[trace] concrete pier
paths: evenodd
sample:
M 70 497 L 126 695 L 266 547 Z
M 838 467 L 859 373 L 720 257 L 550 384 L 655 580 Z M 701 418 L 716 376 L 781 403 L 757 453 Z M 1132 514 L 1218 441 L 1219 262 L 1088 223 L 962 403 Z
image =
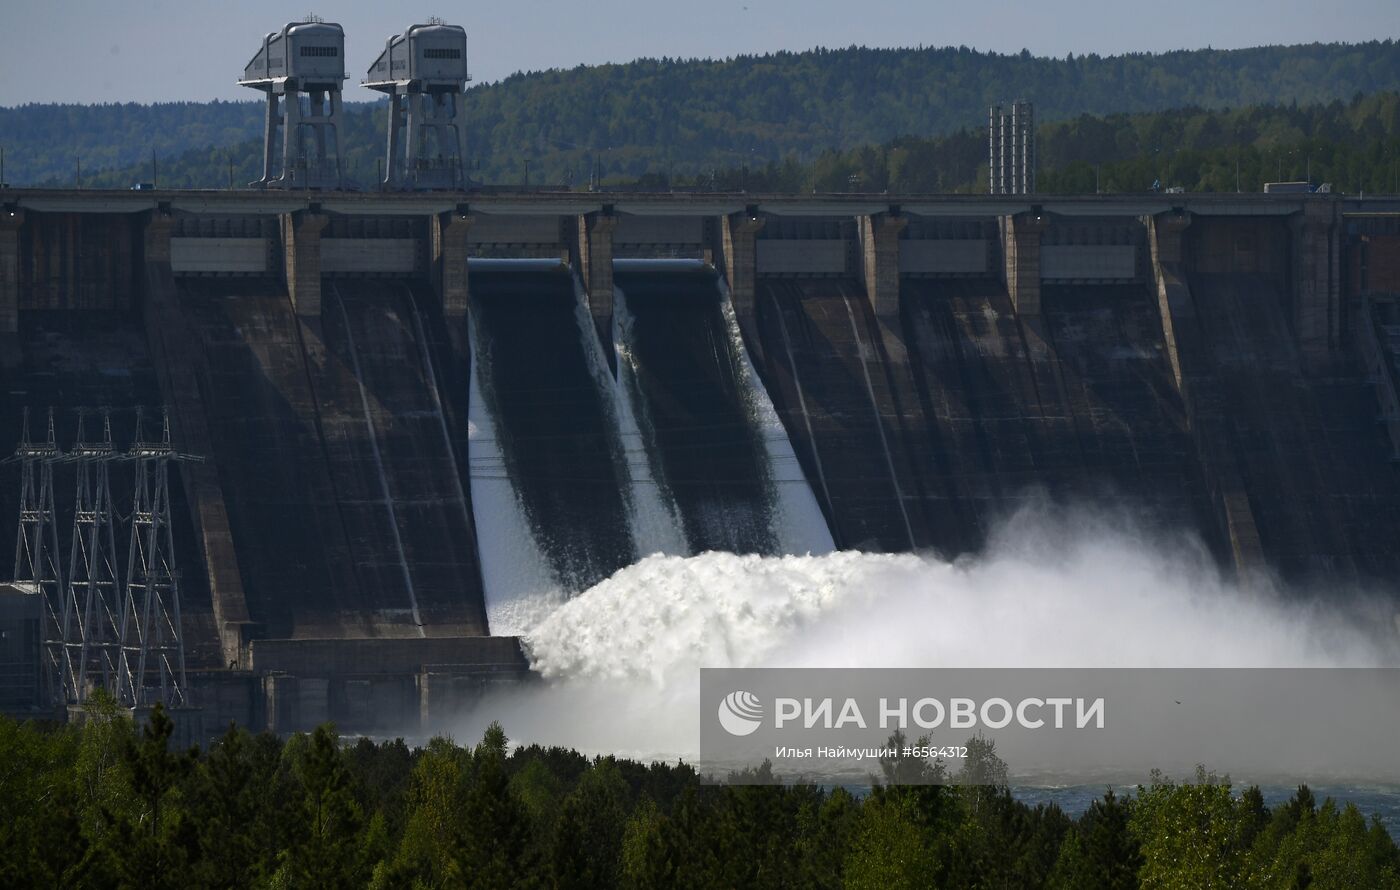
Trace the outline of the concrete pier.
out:
M 578 270 L 588 296 L 589 309 L 596 323 L 611 322 L 613 299 L 613 236 L 618 224 L 618 219 L 613 213 L 603 212 L 581 215 L 578 219 Z
M 1339 233 L 1340 219 L 1335 204 L 1308 204 L 1291 222 L 1293 241 L 1293 326 L 1300 350 L 1311 371 L 1325 370 L 1334 361 L 1342 340 L 1341 265 Z
M 155 211 L 145 222 L 143 237 L 146 271 L 146 330 L 163 400 L 171 412 L 172 432 L 178 450 L 203 457 L 214 454 L 203 398 L 197 382 L 204 373 L 203 356 L 181 307 L 171 267 L 171 239 L 174 223 L 172 216 Z M 246 660 L 245 648 L 254 626 L 249 615 L 232 532 L 217 467 L 211 462 L 182 462 L 179 467 L 194 530 L 204 560 L 219 639 L 222 667 L 239 668 Z
M 469 304 L 468 261 L 468 238 L 474 219 L 464 209 L 433 215 L 431 222 L 432 254 L 432 275 L 445 317 L 453 320 L 465 317 Z
M 19 274 L 20 250 L 20 230 L 24 223 L 25 216 L 23 210 L 10 209 L 0 211 L 0 367 L 11 367 L 19 363 L 18 327 L 20 295 Z
M 876 315 L 883 318 L 896 317 L 899 313 L 899 282 L 900 276 L 899 253 L 899 236 L 908 224 L 907 218 L 891 213 L 864 215 L 859 218 L 863 271 L 867 294 Z
M 613 239 L 619 220 L 607 207 L 599 212 L 580 215 L 577 219 L 576 247 L 573 252 L 576 259 L 576 269 L 583 282 L 591 317 L 605 356 L 614 373 L 616 360 L 612 346 L 613 299 L 614 284 L 613 275 Z
M 1035 316 L 1040 314 L 1041 280 L 1041 237 L 1051 224 L 1041 211 L 1032 210 L 1005 218 L 1003 246 L 1006 284 L 1014 307 L 1018 315 Z
M 321 234 L 328 222 L 328 216 L 312 210 L 284 214 L 282 218 L 283 242 L 286 287 L 296 313 L 301 316 L 319 316 L 321 312 Z
M 1220 383 L 1201 330 L 1194 301 L 1183 273 L 1183 236 L 1191 222 L 1190 214 L 1172 212 L 1151 217 L 1148 222 L 1152 263 L 1166 348 L 1209 491 L 1218 509 L 1235 569 L 1245 575 L 1264 566 L 1264 555 L 1257 524 L 1230 438 L 1229 419 L 1220 396 Z
M 735 310 L 742 322 L 752 318 L 755 310 L 756 256 L 755 244 L 758 232 L 763 228 L 764 220 L 755 211 L 747 210 L 740 213 L 728 214 L 723 218 L 721 226 L 723 269 Z

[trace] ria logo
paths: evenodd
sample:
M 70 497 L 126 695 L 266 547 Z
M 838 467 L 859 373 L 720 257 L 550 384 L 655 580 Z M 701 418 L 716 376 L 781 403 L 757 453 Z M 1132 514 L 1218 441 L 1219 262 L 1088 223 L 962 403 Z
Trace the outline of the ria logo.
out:
M 718 716 L 721 726 L 730 734 L 736 736 L 748 736 L 760 727 L 763 716 L 763 709 L 760 699 L 753 694 L 745 691 L 735 691 L 726 696 L 721 702 L 718 709 Z

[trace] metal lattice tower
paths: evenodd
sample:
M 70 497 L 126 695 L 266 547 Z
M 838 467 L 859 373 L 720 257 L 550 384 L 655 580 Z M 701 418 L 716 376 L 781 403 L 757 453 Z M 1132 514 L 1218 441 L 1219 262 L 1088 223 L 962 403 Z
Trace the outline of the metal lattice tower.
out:
M 323 22 L 310 15 L 307 22 L 287 24 L 280 32 L 267 33 L 258 52 L 248 64 L 239 83 L 266 93 L 264 173 L 254 186 L 339 189 L 344 184 L 338 135 L 344 77 L 344 32 L 339 24 Z
M 66 459 L 76 465 L 77 480 L 73 526 L 61 628 L 69 672 L 67 695 L 70 702 L 82 703 L 95 685 L 114 692 L 120 667 L 122 602 L 108 467 L 119 458 L 112 441 L 110 413 L 104 408 L 102 440 L 88 443 L 85 433 L 86 412 L 79 408 L 77 440 Z
M 127 576 L 120 631 L 120 662 L 117 683 L 117 698 L 127 706 L 138 707 L 159 701 L 168 707 L 189 707 L 180 609 L 179 576 L 175 570 L 168 476 L 170 462 L 199 459 L 175 452 L 171 444 L 169 416 L 165 411 L 162 436 L 159 442 L 146 442 L 143 437 L 143 412 L 138 408 L 135 439 L 128 455 L 136 462 Z
M 49 409 L 46 441 L 33 444 L 30 437 L 29 412 L 27 408 L 23 412 L 21 439 L 14 455 L 6 461 L 21 463 L 20 503 L 15 556 L 14 585 L 44 598 L 42 638 L 46 665 L 43 682 L 43 695 L 53 704 L 62 703 L 72 673 L 63 641 L 60 617 L 63 609 L 64 587 L 59 563 L 59 550 L 53 491 L 53 465 L 64 457 L 56 444 L 53 410 Z
M 405 33 L 388 39 L 384 50 L 372 64 L 362 85 L 390 96 L 383 184 L 389 188 L 420 189 L 462 189 L 466 184 L 464 167 L 465 145 L 462 94 L 468 81 L 467 38 L 464 28 L 433 19 L 427 24 L 413 25 Z

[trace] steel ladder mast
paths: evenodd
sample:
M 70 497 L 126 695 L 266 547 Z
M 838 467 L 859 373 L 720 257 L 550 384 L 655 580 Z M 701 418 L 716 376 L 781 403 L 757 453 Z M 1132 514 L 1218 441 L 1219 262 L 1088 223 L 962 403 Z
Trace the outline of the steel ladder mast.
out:
M 155 443 L 143 440 L 144 412 L 138 408 L 135 439 L 128 454 L 136 463 L 125 595 L 120 630 L 120 663 L 117 681 L 117 697 L 126 706 L 139 707 L 159 701 L 168 707 L 189 707 L 180 606 L 179 573 L 175 571 L 168 475 L 170 462 L 201 459 L 176 452 L 171 445 L 169 414 L 165 411 L 161 439 Z
M 53 410 L 49 409 L 45 442 L 33 443 L 30 436 L 29 409 L 24 408 L 21 439 L 15 453 L 5 461 L 21 464 L 20 503 L 13 576 L 16 586 L 44 598 L 41 637 L 47 669 L 43 673 L 43 695 L 50 704 L 61 704 L 72 681 L 72 669 L 63 640 L 60 619 L 64 594 L 62 574 L 58 562 L 59 546 L 54 504 L 53 465 L 64 458 L 56 443 Z
M 77 441 L 66 459 L 77 465 L 73 528 L 61 633 L 70 666 L 77 676 L 70 677 L 69 702 L 81 703 L 87 699 L 92 683 L 113 692 L 120 665 L 122 594 L 119 577 L 109 467 L 121 457 L 116 451 L 112 440 L 110 411 L 102 409 L 103 433 L 101 441 L 87 442 L 85 432 L 86 411 L 79 408 Z

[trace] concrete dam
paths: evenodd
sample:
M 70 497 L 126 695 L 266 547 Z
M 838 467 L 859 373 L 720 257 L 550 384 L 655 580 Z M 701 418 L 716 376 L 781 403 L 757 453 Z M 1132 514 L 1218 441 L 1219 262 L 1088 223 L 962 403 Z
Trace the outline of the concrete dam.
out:
M 169 412 L 172 449 L 195 458 L 171 465 L 169 515 L 190 706 L 210 732 L 230 721 L 287 732 L 331 719 L 347 732 L 432 732 L 489 686 L 529 673 L 521 641 L 531 597 L 577 594 L 651 552 L 805 553 L 838 549 L 977 553 L 996 522 L 1038 496 L 1125 509 L 1164 529 L 1194 533 L 1228 571 L 1348 585 L 1387 585 L 1400 574 L 1400 382 L 1400 202 L 1324 195 L 954 196 L 577 193 L 124 192 L 16 190 L 0 192 L 0 422 L 15 443 L 27 409 L 34 441 L 52 408 L 57 450 L 72 452 L 81 408 L 90 440 L 103 410 L 119 450 L 137 440 L 136 408 Z M 52 522 L 65 564 L 75 503 L 71 463 L 54 458 Z M 132 466 L 117 460 L 110 471 L 117 517 L 131 513 Z M 0 513 L 0 534 L 22 538 L 26 520 L 13 498 Z M 5 699 L 9 711 L 48 707 L 38 692 Z M 22 488 L 18 462 L 3 467 L 6 493 Z M 45 581 L 16 578 L 14 589 L 42 592 Z

